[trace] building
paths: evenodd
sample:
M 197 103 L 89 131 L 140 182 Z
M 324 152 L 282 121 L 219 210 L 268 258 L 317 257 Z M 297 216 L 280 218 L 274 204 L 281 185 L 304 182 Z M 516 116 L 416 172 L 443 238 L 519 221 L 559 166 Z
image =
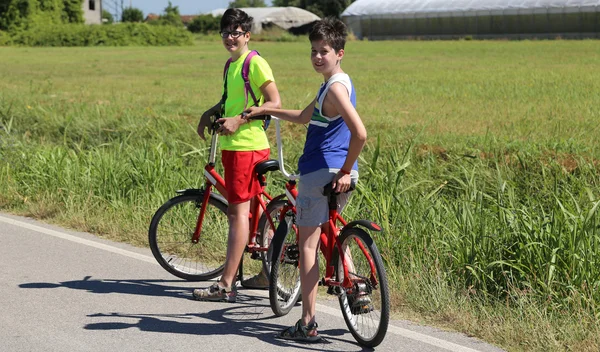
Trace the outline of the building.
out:
M 83 8 L 85 24 L 102 24 L 102 0 L 84 0 L 82 6 Z
M 240 8 L 255 20 L 254 21 L 251 32 L 257 34 L 261 32 L 263 28 L 269 27 L 273 25 L 289 31 L 293 33 L 297 32 L 297 28 L 304 28 L 321 19 L 311 12 L 295 7 L 263 7 L 261 8 Z M 227 9 L 217 9 L 208 13 L 216 17 L 218 16 L 222 16 Z
M 366 38 L 370 40 L 397 39 L 416 37 L 451 38 L 470 36 L 477 38 L 492 38 L 496 37 L 517 38 L 540 37 L 544 38 L 563 37 L 600 37 L 600 0 L 426 0 L 358 0 L 353 3 L 341 14 L 342 18 L 358 38 Z

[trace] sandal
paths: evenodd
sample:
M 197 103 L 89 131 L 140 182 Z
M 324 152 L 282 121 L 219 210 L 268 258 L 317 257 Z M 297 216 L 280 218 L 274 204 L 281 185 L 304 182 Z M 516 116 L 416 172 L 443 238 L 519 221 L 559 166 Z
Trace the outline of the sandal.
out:
M 300 318 L 295 325 L 288 328 L 279 333 L 276 337 L 281 339 L 308 342 L 314 343 L 323 341 L 323 338 L 319 335 L 317 331 L 318 326 L 317 322 L 306 325 L 302 325 L 302 321 Z
M 219 285 L 219 283 L 213 283 L 209 288 L 203 289 L 195 289 L 193 292 L 193 299 L 201 301 L 208 301 L 223 302 L 236 303 L 237 291 L 234 286 L 228 288 L 224 288 Z

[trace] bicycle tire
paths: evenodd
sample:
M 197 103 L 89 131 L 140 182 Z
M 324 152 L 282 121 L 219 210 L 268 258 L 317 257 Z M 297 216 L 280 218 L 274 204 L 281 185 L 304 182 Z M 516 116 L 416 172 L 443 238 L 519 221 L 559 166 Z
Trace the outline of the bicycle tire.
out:
M 269 298 L 271 309 L 276 316 L 285 316 L 295 306 L 299 299 L 301 293 L 299 263 L 299 249 L 297 241 L 297 227 L 293 225 L 293 215 L 285 215 L 284 221 L 281 221 L 271 244 L 271 268 L 269 288 Z
M 339 302 L 345 322 L 354 338 L 362 345 L 368 347 L 378 346 L 383 340 L 387 332 L 390 313 L 390 304 L 388 282 L 382 258 L 371 236 L 364 230 L 360 228 L 350 228 L 342 231 L 338 238 L 342 251 L 351 255 L 351 261 L 349 271 L 352 275 L 354 284 L 352 290 L 342 290 L 339 296 Z M 337 246 L 334 251 L 336 274 L 337 281 L 343 281 L 343 270 Z M 373 262 L 376 272 L 373 273 L 367 256 L 359 246 L 360 241 Z M 372 278 L 373 274 L 377 281 L 374 285 Z
M 261 216 L 258 227 L 259 229 L 259 234 L 257 237 L 257 241 L 260 246 L 269 248 L 268 251 L 260 252 L 259 255 L 262 262 L 263 270 L 268 278 L 270 277 L 271 267 L 271 244 L 280 221 L 281 212 L 288 204 L 287 200 L 277 197 L 267 204 L 266 210 Z M 267 216 L 270 216 L 273 221 L 274 228 L 271 230 L 271 224 L 268 220 Z
M 172 198 L 162 205 L 153 216 L 149 230 L 149 243 L 153 254 L 158 263 L 167 271 L 175 276 L 190 281 L 206 281 L 221 275 L 224 268 L 229 227 L 227 215 L 227 203 L 211 194 L 209 198 L 203 222 L 201 236 L 196 244 L 191 241 L 202 204 L 204 192 L 191 195 L 180 195 Z

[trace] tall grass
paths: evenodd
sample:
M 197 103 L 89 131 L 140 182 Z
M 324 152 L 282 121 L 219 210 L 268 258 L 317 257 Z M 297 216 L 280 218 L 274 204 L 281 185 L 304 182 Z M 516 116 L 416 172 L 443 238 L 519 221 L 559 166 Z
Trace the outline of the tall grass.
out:
M 391 278 L 396 310 L 479 336 L 511 350 L 597 350 L 599 346 L 599 286 L 600 192 L 598 133 L 600 73 L 593 68 L 598 58 L 595 41 L 520 42 L 426 42 L 348 43 L 343 65 L 357 86 L 359 111 L 369 131 L 369 142 L 360 159 L 361 182 L 344 216 L 350 219 L 368 218 L 380 223 L 385 232 L 373 233 Z M 94 48 L 46 49 L 0 48 L 0 208 L 51 220 L 118 240 L 146 246 L 146 231 L 152 213 L 178 189 L 201 186 L 207 145 L 194 134 L 199 114 L 220 99 L 220 75 L 226 56 L 219 43 L 201 42 L 191 48 Z M 321 79 L 310 67 L 307 43 L 254 43 L 254 47 L 272 64 L 285 108 L 302 108 L 312 100 Z M 287 168 L 293 170 L 303 147 L 304 126 L 283 125 Z M 280 193 L 284 182 L 275 174 L 268 185 L 271 193 Z

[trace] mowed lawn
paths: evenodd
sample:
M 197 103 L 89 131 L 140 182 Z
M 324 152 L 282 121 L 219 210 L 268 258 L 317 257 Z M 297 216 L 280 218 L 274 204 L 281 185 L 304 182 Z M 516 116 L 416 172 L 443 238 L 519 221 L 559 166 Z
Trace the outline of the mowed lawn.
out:
M 600 46 L 598 41 L 430 41 L 348 42 L 342 67 L 352 77 L 357 93 L 357 109 L 370 135 L 360 161 L 361 177 L 358 190 L 344 215 L 350 219 L 369 218 L 383 225 L 384 233 L 374 235 L 391 280 L 394 312 L 399 316 L 463 331 L 513 351 L 599 350 L 600 346 L 600 199 Z M 200 114 L 221 99 L 223 65 L 228 55 L 218 42 L 198 42 L 191 47 L 0 48 L 0 208 L 92 232 L 111 239 L 147 246 L 147 229 L 152 213 L 178 189 L 201 186 L 207 146 L 195 133 Z M 323 80 L 311 67 L 309 41 L 301 43 L 250 42 L 272 66 L 285 109 L 301 109 L 311 102 Z M 287 169 L 294 170 L 304 142 L 305 127 L 284 124 Z M 268 183 L 272 193 L 281 193 L 283 185 L 280 175 Z

